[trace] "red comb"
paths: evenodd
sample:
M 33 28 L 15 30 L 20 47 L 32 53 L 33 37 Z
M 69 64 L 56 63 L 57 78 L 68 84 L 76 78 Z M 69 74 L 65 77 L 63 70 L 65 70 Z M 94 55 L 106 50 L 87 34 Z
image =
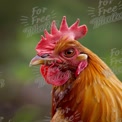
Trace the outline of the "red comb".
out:
M 54 49 L 56 43 L 61 37 L 65 36 L 69 38 L 70 39 L 75 40 L 81 38 L 86 35 L 87 31 L 87 27 L 88 26 L 84 25 L 79 26 L 79 24 L 80 20 L 78 18 L 76 22 L 69 27 L 68 26 L 66 19 L 66 17 L 64 16 L 61 23 L 59 31 L 57 28 L 55 21 L 52 22 L 51 27 L 51 34 L 48 33 L 46 29 L 44 32 L 44 35 L 46 36 L 42 36 L 41 40 L 40 41 L 36 47 L 36 50 L 39 55 L 41 55 L 45 53 L 52 53 L 52 52 Z

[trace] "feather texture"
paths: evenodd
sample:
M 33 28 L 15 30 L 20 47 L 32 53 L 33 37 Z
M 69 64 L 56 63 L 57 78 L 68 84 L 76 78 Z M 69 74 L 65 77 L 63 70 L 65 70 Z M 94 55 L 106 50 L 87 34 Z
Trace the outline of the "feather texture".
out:
M 57 115 L 56 109 L 61 108 L 61 110 L 65 110 L 66 112 L 66 107 L 70 108 L 71 109 L 68 114 L 64 113 L 64 119 L 68 117 L 74 116 L 76 111 L 80 114 L 77 118 L 73 118 L 72 122 L 119 122 L 122 117 L 122 84 L 117 78 L 107 65 L 96 55 L 93 52 L 86 48 L 80 45 L 78 41 L 74 42 L 66 43 L 63 46 L 63 42 L 57 45 L 57 47 L 56 51 L 61 49 L 63 50 L 64 49 L 60 47 L 67 47 L 68 44 L 73 46 L 73 44 L 80 50 L 81 50 L 86 53 L 89 57 L 88 61 L 88 65 L 80 75 L 75 79 L 72 73 L 72 75 L 68 82 L 62 86 L 53 88 L 52 97 L 52 118 L 56 113 Z M 63 93 L 63 97 L 61 99 L 60 97 L 60 93 Z M 61 122 L 58 120 L 54 122 Z
M 69 28 L 68 26 L 65 15 L 61 23 L 59 31 L 56 26 L 55 21 L 52 22 L 51 29 L 51 35 L 45 29 L 44 34 L 46 36 L 42 36 L 41 40 L 36 47 L 37 55 L 31 60 L 30 65 L 40 64 L 42 65 L 40 69 L 41 73 L 46 81 L 48 83 L 53 85 L 52 96 L 52 117 L 51 122 L 122 122 L 122 84 L 110 69 L 98 56 L 88 49 L 80 44 L 76 39 L 83 37 L 87 33 L 87 29 L 86 25 L 79 26 L 79 19 L 73 24 Z

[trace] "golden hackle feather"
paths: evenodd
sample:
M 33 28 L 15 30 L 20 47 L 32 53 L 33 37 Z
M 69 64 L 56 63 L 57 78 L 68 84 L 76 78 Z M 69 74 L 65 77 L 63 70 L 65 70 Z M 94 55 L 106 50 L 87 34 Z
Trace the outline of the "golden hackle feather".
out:
M 60 122 L 58 118 L 58 112 L 57 114 L 56 110 L 58 108 L 64 109 L 68 106 L 72 110 L 71 115 L 67 115 L 64 114 L 64 121 L 61 122 L 65 122 L 65 117 L 70 116 L 69 117 L 77 111 L 81 115 L 76 119 L 78 120 L 73 120 L 73 122 L 121 122 L 122 120 L 122 84 L 117 78 L 107 65 L 96 55 L 91 51 L 80 44 L 79 42 L 75 41 L 65 41 L 65 44 L 63 40 L 64 39 L 60 40 L 55 49 L 56 53 L 58 53 L 58 51 L 64 50 L 66 47 L 71 46 L 78 48 L 80 51 L 88 55 L 88 65 L 80 74 L 75 80 L 74 75 L 72 73 L 71 77 L 67 83 L 62 86 L 56 87 L 53 88 L 52 97 L 52 118 L 53 116 L 57 117 L 54 122 Z M 64 94 L 66 95 L 60 100 L 58 97 L 59 94 L 69 88 L 70 87 L 68 94 Z

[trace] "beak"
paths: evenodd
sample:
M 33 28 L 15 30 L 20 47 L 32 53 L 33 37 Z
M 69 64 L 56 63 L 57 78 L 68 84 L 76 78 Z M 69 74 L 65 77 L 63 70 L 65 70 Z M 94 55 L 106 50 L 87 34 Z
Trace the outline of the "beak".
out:
M 45 63 L 45 59 L 40 57 L 41 56 L 36 55 L 30 62 L 29 66 L 32 67 L 30 66 L 40 65 Z

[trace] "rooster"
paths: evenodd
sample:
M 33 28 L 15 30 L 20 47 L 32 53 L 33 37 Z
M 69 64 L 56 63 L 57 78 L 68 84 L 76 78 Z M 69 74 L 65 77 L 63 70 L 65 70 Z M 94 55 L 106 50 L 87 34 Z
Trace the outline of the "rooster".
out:
M 77 40 L 85 36 L 88 30 L 86 25 L 79 26 L 80 19 L 75 20 L 77 21 L 69 27 L 66 20 L 66 17 L 64 16 L 61 23 L 59 31 L 57 28 L 55 21 L 52 22 L 51 27 L 51 34 L 47 32 L 47 30 L 44 31 L 44 35 L 39 42 L 36 47 L 37 55 L 31 60 L 30 65 L 41 65 L 40 70 L 41 73 L 47 83 L 52 85 L 52 112 L 51 122 L 122 122 L 122 84 L 117 78 L 107 65 L 95 54 L 91 51 L 78 42 Z

